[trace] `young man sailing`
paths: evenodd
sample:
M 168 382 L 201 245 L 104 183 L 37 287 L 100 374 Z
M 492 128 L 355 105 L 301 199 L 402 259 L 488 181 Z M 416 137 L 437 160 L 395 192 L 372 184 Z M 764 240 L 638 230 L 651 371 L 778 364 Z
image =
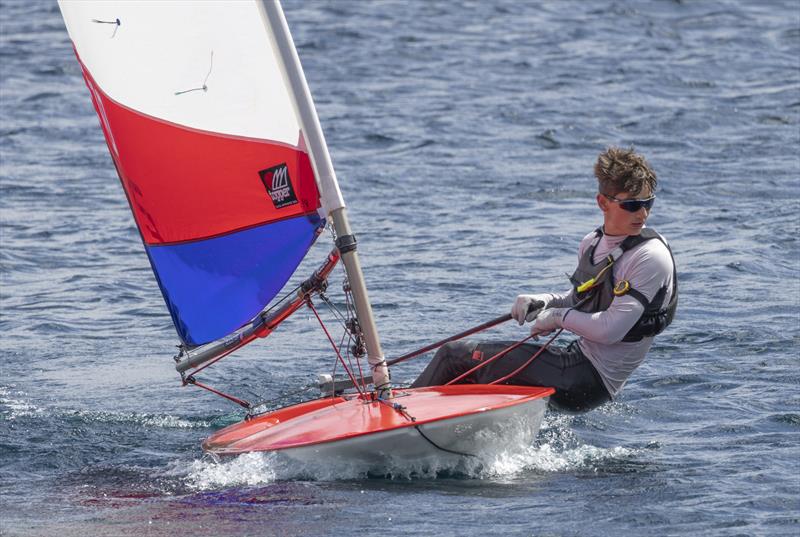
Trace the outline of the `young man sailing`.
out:
M 531 322 L 530 333 L 537 338 L 562 328 L 578 335 L 579 339 L 564 347 L 549 346 L 518 373 L 503 382 L 508 384 L 550 386 L 557 390 L 549 402 L 557 408 L 574 411 L 589 410 L 616 397 L 633 371 L 642 363 L 655 337 L 671 323 L 677 306 L 677 279 L 673 255 L 665 239 L 645 224 L 655 199 L 657 177 L 644 157 L 629 149 L 611 147 L 599 155 L 594 170 L 598 183 L 597 203 L 603 215 L 603 225 L 583 238 L 578 249 L 578 265 L 571 278 L 572 288 L 564 294 L 548 293 L 516 296 L 510 315 L 520 323 Z M 462 375 L 510 346 L 514 342 L 477 342 L 459 341 L 443 345 L 411 387 L 442 385 Z M 487 383 L 505 377 L 526 364 L 534 354 L 542 350 L 542 345 L 525 343 L 467 376 L 458 382 Z

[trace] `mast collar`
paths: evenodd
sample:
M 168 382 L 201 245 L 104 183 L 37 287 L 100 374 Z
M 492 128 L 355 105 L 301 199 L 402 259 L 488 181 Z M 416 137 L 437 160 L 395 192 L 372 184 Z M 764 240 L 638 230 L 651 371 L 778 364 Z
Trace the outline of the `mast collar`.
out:
M 341 255 L 353 251 L 357 250 L 357 241 L 355 235 L 350 234 L 341 236 L 336 238 L 335 244 Z

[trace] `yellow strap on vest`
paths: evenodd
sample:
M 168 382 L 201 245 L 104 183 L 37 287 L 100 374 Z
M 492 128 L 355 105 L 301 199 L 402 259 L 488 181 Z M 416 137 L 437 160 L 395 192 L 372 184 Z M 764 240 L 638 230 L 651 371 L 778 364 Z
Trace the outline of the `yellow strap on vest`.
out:
M 607 258 L 608 263 L 596 276 L 588 280 L 577 287 L 576 290 L 578 293 L 582 293 L 592 288 L 597 284 L 599 280 L 608 269 L 614 264 L 615 260 L 613 256 L 609 255 Z

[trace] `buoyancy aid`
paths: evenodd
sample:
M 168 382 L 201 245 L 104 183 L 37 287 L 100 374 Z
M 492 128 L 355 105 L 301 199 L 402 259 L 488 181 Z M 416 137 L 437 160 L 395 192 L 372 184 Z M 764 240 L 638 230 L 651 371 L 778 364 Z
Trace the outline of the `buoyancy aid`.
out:
M 639 235 L 629 236 L 603 260 L 595 264 L 593 261 L 595 250 L 603 235 L 602 227 L 595 231 L 595 237 L 579 261 L 578 266 L 570 279 L 572 283 L 576 301 L 584 301 L 575 309 L 588 313 L 606 311 L 616 295 L 628 294 L 637 299 L 644 307 L 644 313 L 621 341 L 633 342 L 659 334 L 672 322 L 677 308 L 678 294 L 676 265 L 671 249 L 661 235 L 649 228 L 644 228 Z M 668 248 L 673 265 L 672 295 L 668 304 L 663 306 L 667 291 L 667 285 L 663 286 L 650 301 L 639 291 L 630 287 L 628 282 L 618 282 L 618 288 L 613 280 L 613 264 L 627 251 L 649 240 L 658 239 Z

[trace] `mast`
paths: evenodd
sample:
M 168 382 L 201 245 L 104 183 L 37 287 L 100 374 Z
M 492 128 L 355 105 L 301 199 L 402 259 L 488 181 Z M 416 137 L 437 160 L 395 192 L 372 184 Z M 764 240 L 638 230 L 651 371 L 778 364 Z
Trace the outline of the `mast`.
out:
M 356 240 L 349 223 L 346 207 L 337 181 L 330 156 L 307 82 L 284 15 L 278 0 L 261 0 L 258 4 L 262 18 L 271 30 L 270 34 L 280 59 L 281 70 L 287 87 L 290 93 L 306 144 L 312 166 L 318 181 L 323 208 L 332 222 L 336 237 L 336 245 L 339 250 L 350 285 L 354 300 L 357 319 L 363 333 L 369 364 L 373 374 L 373 382 L 379 397 L 391 397 L 391 388 L 388 369 L 383 354 L 378 333 L 356 249 Z

